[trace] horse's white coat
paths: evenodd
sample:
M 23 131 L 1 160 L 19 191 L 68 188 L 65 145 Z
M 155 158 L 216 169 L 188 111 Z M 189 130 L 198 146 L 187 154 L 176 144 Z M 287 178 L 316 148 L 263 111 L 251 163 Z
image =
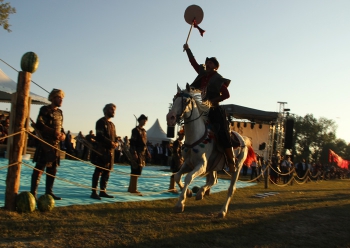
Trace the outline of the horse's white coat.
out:
M 200 145 L 198 144 L 194 147 L 190 147 L 183 149 L 184 162 L 180 170 L 174 177 L 176 182 L 182 190 L 175 208 L 179 212 L 184 211 L 186 196 L 192 196 L 192 191 L 188 188 L 193 179 L 207 173 L 207 183 L 199 189 L 199 190 L 196 194 L 196 199 L 202 199 L 204 196 L 206 191 L 211 187 L 217 183 L 217 173 L 215 169 L 211 171 L 207 171 L 207 169 L 209 158 L 214 148 L 215 142 L 213 138 L 212 142 L 208 142 Z M 185 146 L 193 144 L 200 140 L 206 132 L 206 127 L 203 112 L 209 109 L 209 106 L 204 105 L 198 98 L 198 91 L 191 90 L 187 85 L 187 90 L 182 91 L 178 86 L 178 93 L 174 100 L 173 105 L 167 116 L 167 124 L 170 126 L 174 126 L 179 118 L 184 121 L 185 139 Z M 237 169 L 231 174 L 231 180 L 226 201 L 219 213 L 219 217 L 225 217 L 227 213 L 229 204 L 236 189 L 236 183 L 239 177 L 239 173 L 248 154 L 248 146 L 251 146 L 250 138 L 244 137 L 243 136 L 246 146 L 240 147 L 234 151 L 237 159 Z M 184 185 L 181 180 L 182 175 L 187 173 Z

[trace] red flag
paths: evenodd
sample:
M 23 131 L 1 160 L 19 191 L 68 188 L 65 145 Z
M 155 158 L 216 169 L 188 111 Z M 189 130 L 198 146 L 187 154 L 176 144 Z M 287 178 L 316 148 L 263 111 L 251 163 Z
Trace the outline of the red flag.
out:
M 203 37 L 203 33 L 204 35 L 205 30 L 201 29 L 197 24 L 195 18 L 193 21 L 193 26 L 199 30 L 201 36 Z
M 349 160 L 345 160 L 338 155 L 333 151 L 330 148 L 329 151 L 329 162 L 334 162 L 341 168 L 348 169 L 350 162 Z
M 256 155 L 252 147 L 250 146 L 248 146 L 248 152 L 246 160 L 244 162 L 245 165 L 250 166 L 253 161 L 257 161 Z

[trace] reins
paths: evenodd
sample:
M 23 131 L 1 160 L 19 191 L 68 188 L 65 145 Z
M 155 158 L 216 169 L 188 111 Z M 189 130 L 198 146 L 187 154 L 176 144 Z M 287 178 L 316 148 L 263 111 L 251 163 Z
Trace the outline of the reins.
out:
M 176 98 L 181 96 L 182 100 L 181 103 L 182 113 L 181 115 L 177 115 L 176 117 L 178 124 L 182 125 L 190 123 L 197 120 L 202 117 L 202 116 L 204 112 L 201 112 L 199 116 L 193 119 L 186 122 L 185 123 L 185 119 L 187 120 L 191 118 L 193 113 L 194 105 L 193 101 L 194 101 L 193 97 L 189 94 L 182 92 L 176 95 L 174 99 L 175 100 Z M 190 102 L 192 105 L 191 112 L 189 116 L 183 118 L 183 123 L 181 123 L 181 116 L 183 115 L 184 111 L 188 105 L 189 103 L 184 107 L 183 104 L 184 100 L 183 102 L 183 97 L 190 98 Z M 199 144 L 207 137 L 208 133 L 208 131 L 206 125 L 205 126 L 205 131 L 203 135 L 200 139 L 193 143 L 189 145 L 189 144 L 184 143 L 184 146 L 188 148 L 192 148 Z
M 177 97 L 181 96 L 182 100 L 186 95 L 186 97 L 191 99 L 190 103 L 192 104 L 191 112 L 189 116 L 188 117 L 184 117 L 184 119 L 182 123 L 180 117 L 183 114 L 176 116 L 177 122 L 180 125 L 182 125 L 190 123 L 202 117 L 203 113 L 203 112 L 197 117 L 195 119 L 185 122 L 185 119 L 190 119 L 192 115 L 194 107 L 194 105 L 193 100 L 194 100 L 192 96 L 186 93 L 182 92 L 180 93 L 179 93 L 175 96 L 174 101 Z M 186 107 L 183 107 L 183 100 L 181 102 L 181 106 L 183 110 L 182 114 L 183 113 L 188 104 L 187 103 Z
M 189 145 L 185 143 L 184 142 L 184 146 L 188 148 L 192 148 L 199 144 L 206 138 L 208 134 L 208 130 L 206 124 L 205 126 L 205 131 L 203 136 L 198 140 L 190 145 Z

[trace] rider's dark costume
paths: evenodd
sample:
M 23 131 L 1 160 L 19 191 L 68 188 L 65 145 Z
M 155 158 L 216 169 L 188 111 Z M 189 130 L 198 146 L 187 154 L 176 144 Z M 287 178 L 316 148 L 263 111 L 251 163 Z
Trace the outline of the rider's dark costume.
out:
M 202 91 L 202 96 L 203 100 L 211 100 L 221 96 L 221 101 L 228 99 L 230 95 L 227 88 L 231 81 L 228 79 L 223 78 L 220 74 L 215 71 L 211 73 L 207 72 L 203 64 L 199 65 L 195 59 L 190 49 L 186 49 L 189 60 L 191 64 L 198 74 L 198 75 L 190 86 Z M 210 122 L 213 126 L 216 131 L 219 141 L 221 145 L 224 149 L 231 148 L 232 146 L 230 138 L 229 131 L 228 123 L 226 117 L 226 112 L 224 108 L 220 107 L 218 103 L 211 102 L 213 105 L 210 109 L 208 116 Z M 215 58 L 207 58 L 207 60 L 211 60 L 215 62 L 214 64 L 218 64 Z

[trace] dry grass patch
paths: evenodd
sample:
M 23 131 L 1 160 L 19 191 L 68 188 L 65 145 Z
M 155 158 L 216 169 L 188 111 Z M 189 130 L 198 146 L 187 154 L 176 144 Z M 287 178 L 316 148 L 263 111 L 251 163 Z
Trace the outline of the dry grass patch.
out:
M 58 207 L 47 213 L 42 213 L 38 211 L 28 214 L 22 214 L 0 210 L 0 247 L 151 247 L 254 247 L 274 248 L 279 247 L 350 247 L 350 180 L 334 180 L 283 187 L 279 187 L 271 185 L 269 189 L 265 189 L 262 183 L 254 186 L 237 190 L 225 219 L 218 219 L 216 216 L 226 197 L 226 192 L 213 194 L 201 201 L 197 201 L 193 198 L 187 199 L 185 213 L 175 214 L 173 208 L 177 200 L 173 199 L 154 201 L 99 204 L 80 206 Z M 254 194 L 275 191 L 280 193 L 266 198 L 254 198 Z

